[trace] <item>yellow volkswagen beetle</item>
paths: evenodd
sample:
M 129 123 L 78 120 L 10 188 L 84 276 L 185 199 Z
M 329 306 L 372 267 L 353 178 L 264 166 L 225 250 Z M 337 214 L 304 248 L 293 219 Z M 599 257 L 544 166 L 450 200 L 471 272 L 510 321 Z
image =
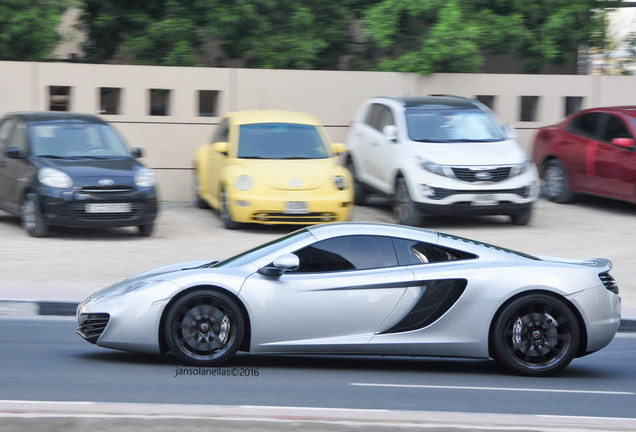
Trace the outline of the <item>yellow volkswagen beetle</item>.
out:
M 338 163 L 338 155 L 346 151 L 344 144 L 332 144 L 325 130 L 315 117 L 307 114 L 286 111 L 268 110 L 255 110 L 228 113 L 222 119 L 213 137 L 212 142 L 197 149 L 195 160 L 195 177 L 194 181 L 196 202 L 201 207 L 210 207 L 217 210 L 226 228 L 235 229 L 242 223 L 281 224 L 300 224 L 304 225 L 349 220 L 353 201 L 352 180 L 349 171 Z

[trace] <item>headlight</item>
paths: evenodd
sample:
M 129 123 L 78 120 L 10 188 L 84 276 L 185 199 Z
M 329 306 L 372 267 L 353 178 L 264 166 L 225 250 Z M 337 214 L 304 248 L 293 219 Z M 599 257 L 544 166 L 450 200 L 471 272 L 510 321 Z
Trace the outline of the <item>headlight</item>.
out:
M 442 166 L 430 161 L 418 157 L 418 160 L 422 168 L 434 174 L 442 176 L 451 177 L 447 174 L 446 167 Z
M 242 174 L 236 179 L 235 186 L 238 190 L 245 191 L 251 189 L 253 184 L 252 180 L 250 176 L 245 174 Z
M 102 292 L 98 292 L 95 297 L 108 297 L 117 296 L 121 295 L 144 288 L 156 283 L 161 282 L 160 280 L 153 280 L 143 279 L 145 280 L 130 281 L 126 280 L 115 284 L 103 290 Z
M 57 188 L 69 188 L 73 186 L 73 182 L 71 178 L 65 173 L 57 169 L 51 168 L 43 168 L 38 171 L 38 178 L 39 182 L 47 186 Z
M 135 184 L 139 187 L 153 187 L 155 184 L 155 176 L 154 172 L 150 169 L 145 167 L 138 170 L 135 175 Z
M 527 171 L 530 167 L 532 163 L 528 160 L 527 160 L 522 163 L 523 164 L 516 165 L 511 167 L 510 176 L 511 177 L 517 176 Z
M 347 183 L 344 177 L 340 176 L 334 176 L 332 179 L 333 182 L 335 187 L 339 190 L 343 190 L 346 188 L 347 184 Z

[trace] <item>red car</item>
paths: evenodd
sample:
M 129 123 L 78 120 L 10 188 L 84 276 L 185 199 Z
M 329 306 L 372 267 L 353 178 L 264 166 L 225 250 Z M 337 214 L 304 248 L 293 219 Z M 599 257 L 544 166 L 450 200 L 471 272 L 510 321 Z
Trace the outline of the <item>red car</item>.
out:
M 539 170 L 543 183 L 543 195 L 548 199 L 555 202 L 566 202 L 570 200 L 574 192 L 598 195 L 636 203 L 636 106 L 621 106 L 588 109 L 577 112 L 558 124 L 539 129 L 535 139 L 532 157 Z

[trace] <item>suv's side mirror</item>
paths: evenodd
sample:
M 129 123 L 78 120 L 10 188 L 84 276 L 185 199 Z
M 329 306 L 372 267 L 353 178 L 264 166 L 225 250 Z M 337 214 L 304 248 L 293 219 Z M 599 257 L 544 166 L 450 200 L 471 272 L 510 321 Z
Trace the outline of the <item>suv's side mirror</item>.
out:
M 223 154 L 227 156 L 228 155 L 229 147 L 229 143 L 227 142 L 216 142 L 212 144 L 212 150 L 219 153 Z
M 25 154 L 17 147 L 8 147 L 5 152 L 5 153 L 8 158 L 17 159 L 23 159 L 25 158 Z
M 396 142 L 398 137 L 397 131 L 397 127 L 394 125 L 387 125 L 385 126 L 384 126 L 382 131 L 386 138 L 386 139 L 391 141 Z
M 297 269 L 299 265 L 299 259 L 297 255 L 293 254 L 284 254 L 277 257 L 273 262 L 271 266 L 266 266 L 258 270 L 258 273 L 265 275 L 272 276 L 278 276 L 282 275 L 285 271 L 292 271 Z
M 628 148 L 632 148 L 635 144 L 635 140 L 631 138 L 616 138 L 612 139 L 612 144 L 613 144 L 620 147 Z
M 139 148 L 136 148 L 132 149 L 131 153 L 134 158 L 139 158 L 143 157 L 144 151 L 143 153 L 143 149 Z

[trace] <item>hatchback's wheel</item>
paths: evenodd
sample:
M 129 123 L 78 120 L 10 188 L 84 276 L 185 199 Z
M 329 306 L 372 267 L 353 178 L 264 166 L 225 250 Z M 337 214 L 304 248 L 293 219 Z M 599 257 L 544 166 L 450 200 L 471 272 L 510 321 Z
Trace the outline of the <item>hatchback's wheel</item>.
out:
M 197 170 L 195 167 L 194 173 L 193 184 L 194 202 L 195 206 L 202 209 L 209 208 L 209 206 L 205 200 L 201 197 L 200 193 L 201 189 L 199 175 Z
M 154 230 L 154 223 L 150 223 L 152 224 L 139 225 L 138 228 L 139 235 L 145 237 L 151 236 Z
M 567 366 L 576 355 L 580 341 L 580 329 L 575 316 L 568 305 L 556 298 L 545 294 L 532 294 L 518 298 L 506 306 L 497 317 L 494 327 L 493 339 L 494 357 L 506 367 L 516 373 L 531 376 L 547 376 L 555 373 Z
M 364 205 L 366 198 L 367 194 L 367 190 L 364 184 L 359 181 L 357 177 L 356 169 L 352 158 L 350 156 L 347 160 L 346 167 L 350 172 L 352 177 L 354 192 L 354 205 Z
M 229 194 L 222 188 L 220 195 L 220 209 L 219 211 L 220 217 L 226 229 L 237 229 L 240 225 L 239 223 L 233 220 L 230 210 Z
M 532 207 L 530 206 L 518 213 L 513 214 L 510 216 L 511 218 L 512 223 L 516 225 L 527 225 L 530 221 L 532 214 Z
M 218 292 L 207 290 L 201 290 L 189 293 L 176 301 L 170 308 L 164 323 L 164 329 L 168 346 L 176 357 L 185 364 L 200 366 L 212 366 L 219 365 L 231 358 L 239 348 L 245 332 L 243 315 L 236 302 L 226 295 Z
M 411 226 L 419 226 L 421 219 L 421 215 L 417 206 L 410 195 L 405 179 L 401 177 L 396 180 L 394 204 L 393 212 L 395 220 L 400 224 Z
M 544 164 L 543 175 L 543 180 L 544 182 L 542 191 L 544 196 L 551 201 L 559 203 L 564 203 L 570 201 L 572 197 L 572 193 L 569 187 L 569 182 L 566 170 L 562 163 L 557 159 L 552 159 Z
M 38 200 L 37 195 L 33 193 L 26 194 L 26 196 L 22 206 L 22 226 L 28 234 L 34 237 L 43 237 L 48 235 L 48 227 L 42 216 Z

